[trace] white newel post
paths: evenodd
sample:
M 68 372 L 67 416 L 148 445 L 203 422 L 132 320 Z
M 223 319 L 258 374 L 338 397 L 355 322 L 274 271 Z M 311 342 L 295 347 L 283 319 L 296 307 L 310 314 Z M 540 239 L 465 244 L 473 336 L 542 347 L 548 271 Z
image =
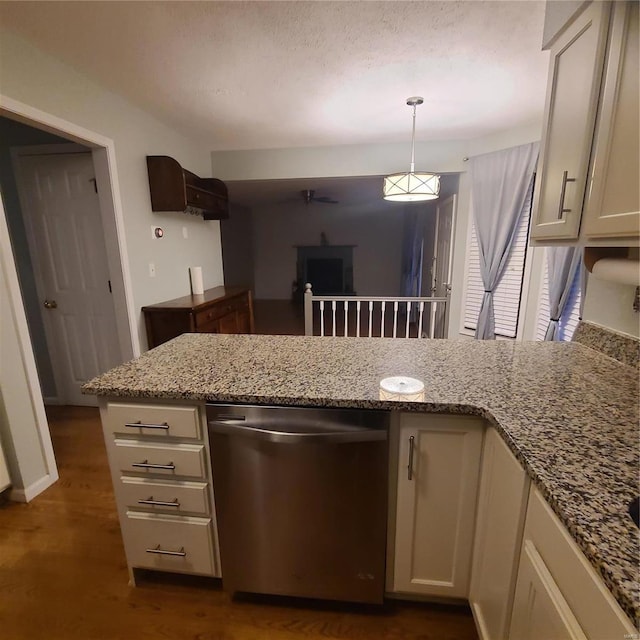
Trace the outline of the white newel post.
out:
M 304 301 L 304 315 L 305 331 L 305 335 L 313 335 L 313 318 L 312 295 L 312 286 L 309 282 L 305 284 Z

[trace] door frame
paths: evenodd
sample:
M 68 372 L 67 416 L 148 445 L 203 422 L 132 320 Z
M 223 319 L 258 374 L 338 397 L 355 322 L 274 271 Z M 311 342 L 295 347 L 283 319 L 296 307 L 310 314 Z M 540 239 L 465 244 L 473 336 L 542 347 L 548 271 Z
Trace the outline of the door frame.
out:
M 99 192 L 100 210 L 108 259 L 108 266 L 112 287 L 118 337 L 122 361 L 140 356 L 140 345 L 136 330 L 137 322 L 133 300 L 133 293 L 125 235 L 124 220 L 118 176 L 114 141 L 98 133 L 0 94 L 0 115 L 69 139 L 91 149 Z M 0 234 L 3 246 L 5 230 L 7 235 L 0 257 L 0 265 L 4 268 L 9 284 L 9 304 L 16 316 L 23 319 L 25 323 L 19 334 L 20 348 L 24 356 L 25 367 L 39 434 L 40 444 L 47 467 L 50 471 L 48 482 L 43 482 L 22 497 L 26 501 L 32 499 L 57 479 L 56 465 L 32 346 L 26 326 L 26 317 L 20 291 L 15 262 L 8 238 L 8 230 L 4 207 L 0 206 Z
M 93 165 L 92 150 L 86 146 L 70 142 L 68 143 L 18 146 L 10 148 L 11 162 L 20 200 L 21 212 L 24 223 L 24 227 L 28 242 L 28 252 L 32 253 L 32 242 L 30 226 L 25 218 L 25 208 L 23 200 L 23 192 L 25 188 L 24 179 L 21 163 L 21 158 L 40 157 L 48 155 L 65 155 L 92 154 L 91 160 Z M 43 398 L 47 404 L 65 404 L 60 397 L 61 392 L 64 388 L 59 365 L 59 356 L 55 358 L 55 346 L 50 344 L 47 336 L 47 349 L 51 363 L 51 367 L 56 388 L 56 396 Z M 40 299 L 44 299 L 44 286 L 42 280 L 42 268 L 37 268 L 38 258 L 31 255 L 31 269 L 33 273 L 37 291 Z M 46 329 L 48 321 L 44 309 L 40 304 L 39 311 L 43 325 Z M 104 239 L 104 221 L 102 221 L 103 232 L 102 241 L 105 245 L 105 251 L 108 256 L 108 248 Z M 118 330 L 115 326 L 116 338 L 122 352 Z M 114 315 L 117 319 L 113 295 L 110 300 L 114 310 Z M 98 207 L 102 218 L 100 201 Z
M 433 248 L 433 264 L 431 288 L 432 295 L 436 296 L 436 266 L 438 254 L 438 245 L 440 226 L 440 220 L 441 206 L 451 201 L 452 220 L 449 241 L 448 274 L 447 278 L 448 282 L 448 286 L 446 296 L 448 298 L 445 310 L 445 315 L 443 320 L 444 338 L 448 338 L 451 301 L 452 297 L 454 253 L 454 249 L 456 230 L 458 196 L 454 192 L 436 205 L 436 219 Z

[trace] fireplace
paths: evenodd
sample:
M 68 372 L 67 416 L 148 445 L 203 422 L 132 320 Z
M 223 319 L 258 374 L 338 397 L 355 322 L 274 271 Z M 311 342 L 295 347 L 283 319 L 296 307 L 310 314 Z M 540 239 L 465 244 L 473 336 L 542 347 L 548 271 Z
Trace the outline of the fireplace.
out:
M 355 295 L 353 284 L 353 250 L 356 245 L 322 245 L 318 246 L 297 246 L 297 272 L 296 281 L 298 298 L 303 294 L 305 283 L 311 283 L 314 294 L 319 295 Z

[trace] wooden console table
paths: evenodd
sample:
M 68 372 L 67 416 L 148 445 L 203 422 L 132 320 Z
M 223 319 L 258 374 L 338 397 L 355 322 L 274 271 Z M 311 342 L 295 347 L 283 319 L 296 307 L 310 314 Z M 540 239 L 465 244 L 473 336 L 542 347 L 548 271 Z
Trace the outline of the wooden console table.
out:
M 244 288 L 221 286 L 206 290 L 200 295 L 189 295 L 142 308 L 145 320 L 148 345 L 150 349 L 155 347 L 184 333 L 192 332 L 199 333 L 254 333 L 253 303 L 250 290 Z

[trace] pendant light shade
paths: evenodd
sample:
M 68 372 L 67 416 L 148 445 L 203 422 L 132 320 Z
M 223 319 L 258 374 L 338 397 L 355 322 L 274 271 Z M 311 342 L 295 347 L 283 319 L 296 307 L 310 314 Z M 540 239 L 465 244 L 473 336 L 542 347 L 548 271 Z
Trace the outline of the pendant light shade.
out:
M 416 96 L 407 99 L 407 105 L 413 106 L 413 126 L 410 170 L 406 173 L 393 174 L 384 178 L 383 191 L 383 198 L 390 201 L 406 202 L 425 201 L 438 198 L 440 187 L 440 175 L 426 172 L 415 172 L 415 128 L 416 106 L 423 103 L 423 98 Z

